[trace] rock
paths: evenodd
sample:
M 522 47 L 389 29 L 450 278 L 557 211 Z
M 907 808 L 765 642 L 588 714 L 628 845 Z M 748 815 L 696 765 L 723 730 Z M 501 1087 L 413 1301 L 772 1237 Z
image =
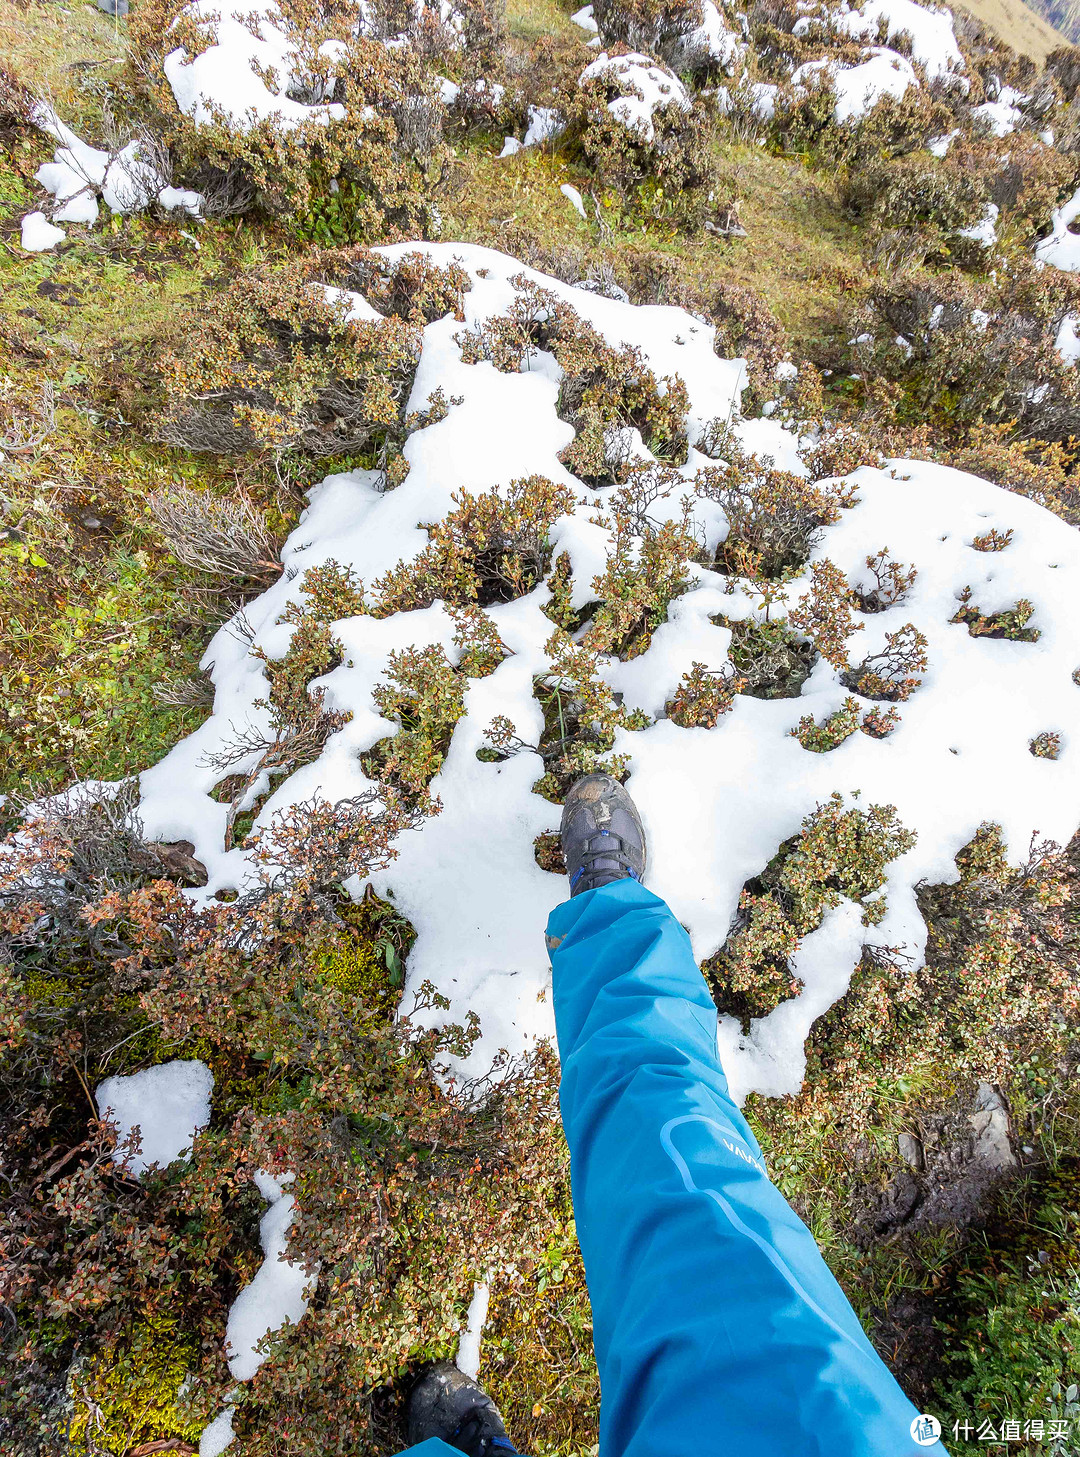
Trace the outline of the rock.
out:
M 126 17 L 129 10 L 129 0 L 96 0 L 96 4 L 101 11 L 110 16 Z
M 922 1145 L 919 1138 L 909 1133 L 905 1132 L 899 1135 L 897 1141 L 899 1154 L 910 1167 L 916 1170 L 921 1170 L 925 1163 Z
M 1018 1162 L 1010 1141 L 1010 1122 L 1008 1112 L 998 1092 L 989 1084 L 980 1082 L 976 1098 L 975 1109 L 970 1120 L 974 1138 L 973 1157 L 989 1169 L 1004 1170 L 1014 1168 Z
M 149 843 L 145 848 L 158 864 L 164 876 L 190 886 L 203 886 L 207 885 L 208 875 L 205 866 L 194 857 L 194 845 L 189 840 L 169 843 Z

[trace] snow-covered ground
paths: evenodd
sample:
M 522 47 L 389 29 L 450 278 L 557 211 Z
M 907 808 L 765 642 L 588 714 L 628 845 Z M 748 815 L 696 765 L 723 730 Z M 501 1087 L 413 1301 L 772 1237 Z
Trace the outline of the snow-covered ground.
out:
M 758 609 L 723 576 L 694 565 L 692 589 L 676 600 L 644 656 L 603 669 L 628 704 L 657 718 L 650 728 L 618 735 L 651 842 L 650 886 L 669 901 L 704 959 L 724 942 L 741 887 L 832 791 L 895 806 L 918 844 L 890 867 L 888 916 L 867 932 L 852 907 L 840 906 L 802 946 L 797 966 L 806 990 L 741 1035 L 733 1021 L 721 1019 L 722 1053 L 735 1091 L 792 1092 L 804 1076 L 802 1044 L 811 1021 L 843 993 L 864 939 L 921 954 L 926 933 L 913 894 L 918 881 L 955 878 L 954 856 L 985 820 L 1001 823 L 1013 858 L 1022 857 L 1034 833 L 1066 841 L 1080 822 L 1080 757 L 1071 731 L 1080 702 L 1076 624 L 1080 614 L 1080 540 L 1072 527 L 1030 501 L 963 473 L 925 462 L 895 461 L 853 474 L 859 502 L 826 532 L 815 557 L 829 556 L 855 584 L 866 579 L 865 558 L 883 547 L 920 574 L 903 602 L 866 619 L 852 646 L 856 660 L 882 646 L 885 634 L 911 621 L 928 637 L 930 666 L 892 735 L 881 741 L 857 733 L 829 754 L 810 754 L 789 732 L 807 712 L 822 720 L 849 692 L 821 659 L 796 700 L 742 697 L 714 729 L 685 729 L 660 716 L 690 664 L 724 665 L 730 634 L 709 617 L 741 618 Z M 471 681 L 445 763 L 431 787 L 443 802 L 443 814 L 399 839 L 400 859 L 373 878 L 418 928 L 408 967 L 409 989 L 428 978 L 450 999 L 453 1020 L 476 1010 L 485 1036 L 471 1064 L 478 1072 L 501 1046 L 516 1053 L 553 1032 L 543 922 L 565 892 L 563 880 L 537 868 L 533 837 L 557 827 L 559 809 L 531 792 L 543 766 L 531 752 L 497 764 L 476 758 L 493 716 L 507 714 L 525 741 L 535 743 L 542 724 L 532 679 L 546 667 L 548 589 L 542 584 L 527 597 L 488 610 L 511 654 L 488 678 Z M 307 512 L 282 553 L 288 573 L 245 610 L 258 646 L 273 659 L 285 654 L 293 629 L 279 621 L 288 602 L 300 601 L 303 570 L 333 557 L 368 582 L 425 547 L 424 523 L 446 514 L 454 491 L 478 493 L 536 473 L 573 486 L 582 505 L 553 528 L 555 547 L 572 558 L 575 605 L 586 605 L 605 560 L 608 532 L 591 519 L 605 494 L 584 488 L 557 459 L 574 433 L 555 413 L 560 370 L 545 353 L 519 374 L 461 362 L 460 322 L 448 316 L 427 326 L 409 409 L 419 410 L 437 387 L 459 401 L 442 421 L 412 434 L 404 450 L 412 469 L 403 485 L 383 495 L 368 471 L 331 476 L 313 488 Z M 679 374 L 689 391 L 689 440 L 714 418 L 733 419 L 746 447 L 803 474 L 795 435 L 771 419 L 738 419 L 744 363 L 715 356 L 712 329 L 678 308 L 633 306 L 538 275 L 498 252 L 469 246 L 407 244 L 385 250 L 390 257 L 422 247 L 438 262 L 460 259 L 474 282 L 463 303 L 468 327 L 506 311 L 519 271 L 566 299 L 611 342 L 637 344 L 658 376 Z M 151 838 L 191 840 L 210 877 L 201 899 L 244 883 L 245 852 L 223 849 L 226 808 L 210 796 L 219 776 L 205 761 L 248 724 L 262 722 L 267 679 L 247 643 L 223 628 L 206 652 L 217 692 L 212 717 L 142 777 L 142 816 Z M 346 661 L 323 679 L 329 706 L 353 714 L 318 759 L 281 782 L 259 813 L 260 825 L 285 805 L 317 795 L 332 802 L 368 788 L 359 756 L 393 730 L 371 701 L 392 649 L 440 642 L 453 659 L 453 622 L 439 603 L 424 610 L 338 622 Z M 1037 643 L 974 638 L 952 618 L 964 587 L 987 614 L 1030 600 Z M 1063 736 L 1059 759 L 1035 758 L 1028 742 L 1043 730 Z M 977 552 L 972 539 L 993 529 L 1014 534 L 1001 553 Z M 700 524 L 715 542 L 727 529 L 717 508 L 697 507 Z M 684 478 L 710 462 L 691 448 Z M 792 603 L 807 587 L 805 576 L 789 588 Z

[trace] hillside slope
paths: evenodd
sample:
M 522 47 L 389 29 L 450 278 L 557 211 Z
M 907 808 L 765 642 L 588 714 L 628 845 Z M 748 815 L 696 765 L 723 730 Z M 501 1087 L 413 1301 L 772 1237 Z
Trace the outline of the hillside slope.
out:
M 403 1446 L 399 1401 L 417 1364 L 436 1355 L 476 1361 L 519 1446 L 537 1457 L 596 1457 L 599 1390 L 561 1126 L 543 918 L 566 891 L 555 830 L 568 783 L 597 766 L 620 775 L 640 802 L 652 844 L 651 878 L 688 928 L 715 1006 L 725 1065 L 779 1187 L 809 1225 L 874 1343 L 957 1457 L 986 1456 L 985 1424 L 1018 1423 L 1009 1449 L 1033 1457 L 1075 1446 L 1080 1378 L 1080 643 L 1080 127 L 1071 65 L 1040 71 L 983 27 L 905 0 L 804 0 L 798 7 L 523 0 L 348 6 L 257 0 L 248 25 L 182 0 L 134 0 L 127 18 L 41 0 L 0 0 L 0 815 L 0 1301 L 0 1449 L 14 1457 L 390 1456 Z
M 1080 7 L 1070 6 L 1069 0 L 1035 0 L 1029 5 L 1020 0 L 953 0 L 954 7 L 967 11 L 992 31 L 1008 46 L 1040 63 L 1057 47 L 1074 43 L 1080 38 Z

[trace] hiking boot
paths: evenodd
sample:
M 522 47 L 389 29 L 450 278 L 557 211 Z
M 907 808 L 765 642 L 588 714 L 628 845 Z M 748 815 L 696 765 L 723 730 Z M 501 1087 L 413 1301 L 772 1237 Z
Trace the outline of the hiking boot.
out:
M 406 1408 L 407 1436 L 411 1446 L 431 1438 L 440 1438 L 453 1448 L 472 1457 L 496 1457 L 500 1454 L 516 1454 L 517 1450 L 508 1439 L 503 1421 L 495 1405 L 477 1383 L 448 1361 L 441 1361 L 428 1366 L 421 1371 L 408 1397 Z
M 611 775 L 599 773 L 586 776 L 573 783 L 566 799 L 561 820 L 560 837 L 572 896 L 628 877 L 641 882 L 646 865 L 645 835 L 639 813 L 627 791 Z

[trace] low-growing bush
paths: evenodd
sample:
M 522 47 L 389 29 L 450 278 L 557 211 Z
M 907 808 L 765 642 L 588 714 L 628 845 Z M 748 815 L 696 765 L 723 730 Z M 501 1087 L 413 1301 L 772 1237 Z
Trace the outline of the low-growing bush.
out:
M 985 613 L 972 603 L 972 589 L 966 586 L 960 596 L 961 605 L 950 622 L 965 624 L 971 637 L 985 637 L 1030 642 L 1038 641 L 1041 634 L 1040 629 L 1027 626 L 1035 612 L 1033 605 L 1025 599 L 1019 600 L 1014 607 L 993 613 Z
M 837 793 L 804 819 L 801 833 L 783 845 L 761 875 L 743 887 L 736 920 L 722 949 L 703 966 L 719 1009 L 741 1018 L 746 1030 L 751 1018 L 764 1016 L 786 998 L 799 994 L 800 986 L 789 965 L 803 937 L 819 926 L 826 911 L 848 898 L 863 907 L 863 925 L 872 926 L 881 920 L 887 908 L 882 894 L 888 862 L 913 847 L 916 836 L 901 825 L 892 806 L 845 809 L 842 797 Z
M 913 566 L 905 570 L 889 553 L 888 549 L 884 547 L 877 552 L 866 557 L 865 563 L 870 579 L 868 584 L 859 583 L 855 589 L 855 597 L 860 612 L 873 614 L 887 610 L 901 601 L 914 584 L 918 575 L 917 569 Z
M 454 495 L 454 509 L 441 521 L 428 525 L 429 545 L 413 561 L 400 563 L 374 585 L 380 595 L 379 616 L 424 607 L 439 599 L 457 607 L 473 603 L 483 608 L 524 595 L 533 589 L 551 568 L 551 547 L 547 535 L 557 518 L 574 510 L 574 495 L 569 489 L 538 476 L 512 481 L 505 491 L 494 490 L 477 496 L 462 492 Z
M 790 625 L 807 636 L 822 657 L 838 670 L 846 668 L 848 661 L 848 639 L 864 625 L 855 621 L 853 609 L 857 599 L 841 569 L 825 557 L 811 564 L 811 586 L 790 611 L 787 618 Z
M 683 55 L 687 36 L 703 22 L 701 0 L 629 0 L 628 4 L 619 0 L 598 0 L 593 12 L 601 39 L 605 46 L 623 45 L 632 50 L 655 54 L 673 64 Z
M 720 717 L 733 709 L 735 695 L 743 689 L 744 681 L 729 666 L 716 670 L 709 670 L 704 663 L 694 662 L 681 679 L 674 696 L 665 707 L 669 718 L 683 728 L 714 728 Z
M 683 497 L 681 518 L 658 521 L 649 514 L 652 507 L 684 482 L 678 474 L 649 467 L 635 471 L 629 483 L 615 491 L 606 520 L 612 531 L 612 543 L 604 570 L 592 583 L 599 603 L 586 639 L 594 649 L 630 660 L 648 649 L 653 630 L 665 621 L 671 601 L 690 586 L 688 564 L 699 548 L 691 529 L 689 497 Z
M 742 683 L 741 691 L 752 697 L 771 699 L 799 696 L 803 684 L 809 676 L 817 655 L 813 644 L 794 632 L 783 619 L 762 621 L 752 618 L 733 621 L 717 618 L 718 625 L 729 627 L 732 635 L 728 651 L 730 660 Z
M 454 669 L 442 646 L 434 645 L 424 647 L 391 651 L 384 680 L 374 688 L 372 697 L 381 714 L 400 726 L 394 737 L 379 741 L 363 760 L 365 771 L 400 790 L 411 803 L 419 803 L 430 809 L 435 807 L 428 795 L 428 785 L 443 763 L 456 722 L 464 715 L 465 676 Z
M 866 710 L 857 698 L 849 696 L 835 712 L 827 716 L 819 725 L 811 715 L 805 715 L 790 732 L 808 751 L 819 753 L 828 752 L 837 747 L 858 730 L 874 738 L 885 738 L 899 722 L 898 712 L 894 707 L 886 711 L 875 708 Z
M 130 75 L 136 86 L 148 93 L 181 175 L 204 193 L 204 211 L 211 216 L 255 210 L 286 222 L 303 237 L 324 245 L 359 240 L 379 242 L 423 234 L 436 223 L 429 199 L 445 156 L 441 135 L 443 107 L 433 76 L 415 45 L 392 45 L 361 30 L 354 17 L 296 0 L 278 0 L 272 22 L 289 45 L 289 98 L 321 109 L 285 127 L 274 118 L 237 120 L 214 105 L 195 121 L 180 110 L 164 71 L 164 57 L 181 46 L 190 59 L 215 42 L 215 25 L 183 0 L 148 0 L 132 14 Z M 433 14 L 421 5 L 414 14 L 424 18 Z
M 921 674 L 928 668 L 927 639 L 913 624 L 908 623 L 894 632 L 886 634 L 884 647 L 841 673 L 841 682 L 865 698 L 896 703 L 906 701 L 922 682 Z
M 1062 318 L 1078 305 L 1077 281 L 1058 270 L 1016 262 L 978 282 L 954 271 L 937 273 L 916 269 L 888 278 L 880 277 L 869 290 L 869 306 L 852 319 L 855 365 L 866 378 L 897 382 L 902 389 L 896 417 L 904 423 L 923 422 L 956 430 L 985 422 L 1019 424 L 1026 436 L 1046 441 L 1066 440 L 1080 428 L 1080 385 L 1075 367 L 1062 361 L 1055 344 Z
M 374 463 L 385 465 L 392 446 L 403 437 L 405 407 L 419 354 L 418 331 L 394 316 L 380 321 L 350 320 L 347 301 L 330 297 L 292 272 L 258 270 L 241 274 L 197 309 L 183 344 L 163 359 L 160 373 L 166 404 L 157 432 L 161 440 L 184 449 L 229 454 L 261 449 L 278 454 L 293 450 L 317 457 L 364 451 Z
M 658 379 L 635 346 L 611 347 L 568 303 L 519 274 L 511 281 L 518 291 L 506 314 L 488 321 L 477 330 L 457 336 L 467 363 L 487 359 L 508 373 L 527 367 L 531 355 L 537 351 L 551 352 L 564 372 L 557 405 L 559 416 L 574 425 L 577 435 L 559 458 L 589 485 L 607 485 L 628 479 L 636 460 L 635 431 L 655 457 L 676 465 L 686 462 L 688 448 L 685 423 L 688 400 L 685 385 L 677 375 Z
M 838 521 L 846 493 L 817 485 L 790 472 L 779 471 L 756 458 L 734 457 L 726 468 L 706 468 L 699 472 L 694 483 L 695 494 L 721 505 L 728 522 L 728 533 L 718 548 L 713 564 L 716 570 L 760 580 L 781 579 L 798 571 L 806 562 L 814 546 L 820 541 L 820 528 Z
M 584 74 L 567 108 L 567 124 L 559 146 L 572 157 L 579 157 L 593 172 L 601 189 L 611 191 L 630 218 L 643 217 L 685 231 L 695 230 L 718 211 L 718 203 L 733 199 L 717 197 L 722 186 L 713 143 L 713 120 L 701 101 L 690 98 L 679 78 L 644 54 L 613 55 L 595 74 Z M 643 85 L 668 91 L 668 98 L 654 106 L 648 120 L 639 117 L 629 122 L 618 103 L 626 97 L 629 109 L 644 99 Z M 649 72 L 649 81 L 640 80 L 639 72 Z
M 498 761 L 524 751 L 538 753 L 546 770 L 532 789 L 554 803 L 562 803 L 571 784 L 585 773 L 606 772 L 622 780 L 626 775 L 630 755 L 612 753 L 616 729 L 640 729 L 648 726 L 648 717 L 640 711 L 627 709 L 600 674 L 598 650 L 588 642 L 576 644 L 565 631 L 555 630 L 545 647 L 550 670 L 537 679 L 534 690 L 544 712 L 544 727 L 538 745 L 523 742 L 510 719 L 498 714 L 485 734 L 489 747 L 480 756 Z

